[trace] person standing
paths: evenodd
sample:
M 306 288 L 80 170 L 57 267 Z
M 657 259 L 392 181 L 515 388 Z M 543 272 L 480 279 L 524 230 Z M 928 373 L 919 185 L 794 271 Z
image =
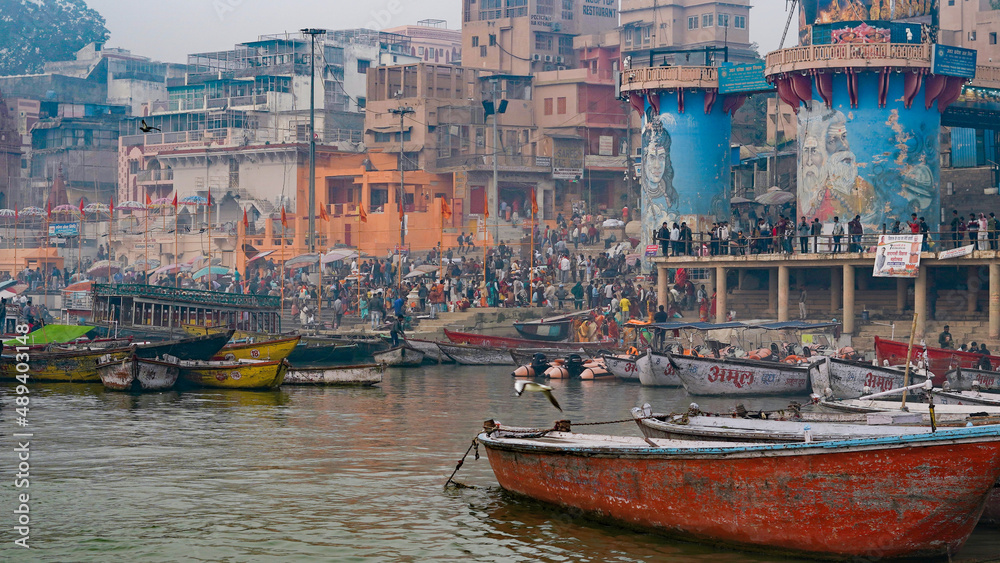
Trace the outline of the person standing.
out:
M 623 296 L 620 301 L 620 308 L 622 312 L 623 323 L 627 323 L 630 319 L 631 302 L 628 298 Z
M 919 234 L 923 235 L 921 250 L 923 252 L 927 252 L 930 250 L 929 243 L 929 226 L 926 222 L 924 217 L 920 217 L 919 220 L 918 230 Z
M 810 230 L 810 234 L 813 240 L 813 252 L 819 253 L 819 241 L 822 234 L 822 225 L 817 217 L 812 222 Z
M 809 252 L 808 246 L 810 230 L 810 227 L 806 220 L 806 216 L 802 216 L 798 227 L 798 231 L 800 242 L 800 252 L 804 254 Z
M 978 242 L 977 240 L 978 250 L 987 250 L 988 246 L 988 237 L 989 225 L 984 213 L 980 213 L 978 220 Z
M 807 297 L 807 292 L 804 286 L 800 290 L 798 306 L 799 306 L 799 314 L 800 320 L 805 320 L 807 316 L 807 309 L 806 305 Z
M 950 223 L 952 243 L 952 248 L 958 248 L 961 241 L 960 236 L 960 228 L 964 223 L 959 215 L 957 210 L 953 210 L 952 218 Z
M 656 233 L 656 237 L 661 248 L 661 255 L 664 257 L 668 256 L 668 246 L 671 237 L 667 222 L 664 221 Z
M 997 218 L 994 212 L 990 212 L 989 217 L 989 242 L 991 250 L 998 250 L 998 235 L 1000 235 L 1000 219 Z
M 854 219 L 849 223 L 848 228 L 851 240 L 851 252 L 863 252 L 862 239 L 864 230 L 860 219 L 860 215 L 856 215 Z
M 945 325 L 942 332 L 940 333 L 938 341 L 940 348 L 949 349 L 953 349 L 953 339 L 951 334 L 949 330 L 950 329 L 949 325 Z
M 345 308 L 344 304 L 339 295 L 333 302 L 332 308 L 334 315 L 334 329 L 338 329 L 341 327 L 341 323 Z
M 576 284 L 572 287 L 571 292 L 573 294 L 575 310 L 582 310 L 583 306 L 584 294 L 584 289 L 580 280 L 578 280 Z
M 393 348 L 397 347 L 400 343 L 400 338 L 404 333 L 403 329 L 402 324 L 399 317 L 394 316 L 391 321 L 390 330 L 390 336 Z

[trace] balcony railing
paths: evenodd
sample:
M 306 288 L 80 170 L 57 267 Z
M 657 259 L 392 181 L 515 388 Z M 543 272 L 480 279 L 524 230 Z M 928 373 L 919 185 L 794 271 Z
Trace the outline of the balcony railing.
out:
M 473 154 L 471 155 L 460 155 L 448 157 L 440 157 L 436 159 L 437 168 L 492 169 L 494 154 Z M 536 165 L 536 157 L 528 155 L 511 155 L 497 154 L 497 169 L 517 169 L 548 170 L 550 167 L 540 167 Z
M 773 74 L 811 68 L 842 67 L 910 67 L 922 68 L 930 67 L 931 44 L 909 44 L 871 43 L 869 44 L 847 44 L 813 45 L 783 49 L 769 53 L 766 57 L 766 74 Z
M 718 86 L 718 71 L 717 67 L 697 66 L 671 66 L 667 67 L 653 67 L 635 68 L 624 71 L 621 77 L 623 91 L 644 90 L 650 88 L 702 87 L 713 88 Z
M 141 170 L 137 175 L 137 181 L 140 183 L 163 182 L 172 182 L 174 177 L 172 169 L 154 169 L 152 170 Z
M 93 284 L 94 297 L 128 297 L 146 299 L 164 302 L 172 302 L 202 305 L 212 307 L 231 307 L 265 309 L 277 309 L 280 305 L 280 298 L 276 296 L 269 296 L 250 294 L 239 294 L 136 284 Z
M 1000 66 L 977 65 L 975 78 L 973 80 L 972 85 L 982 87 L 1000 88 Z

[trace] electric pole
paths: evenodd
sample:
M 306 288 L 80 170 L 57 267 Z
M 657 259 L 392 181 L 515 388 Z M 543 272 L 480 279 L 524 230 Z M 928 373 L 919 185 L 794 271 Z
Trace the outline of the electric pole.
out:
M 308 214 L 308 236 L 307 241 L 308 251 L 313 254 L 316 250 L 315 219 L 315 163 L 316 145 L 315 122 L 315 61 L 316 57 L 315 48 L 315 36 L 327 33 L 324 29 L 307 28 L 300 31 L 311 37 L 311 49 L 310 64 L 311 68 L 310 87 L 310 123 L 309 130 L 310 138 L 309 153 Z

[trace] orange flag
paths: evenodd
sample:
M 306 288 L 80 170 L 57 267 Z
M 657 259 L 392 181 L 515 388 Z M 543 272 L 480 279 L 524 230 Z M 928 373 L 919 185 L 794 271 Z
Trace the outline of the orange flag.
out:
M 281 223 L 283 227 L 287 228 L 287 221 L 285 209 L 283 206 L 281 209 Z
M 320 206 L 320 210 L 319 217 L 323 220 L 329 222 L 330 219 L 326 211 L 326 207 L 322 205 Z
M 484 199 L 484 213 L 486 220 L 490 217 L 488 205 L 488 199 Z
M 109 199 L 109 215 L 113 216 L 114 208 L 113 197 Z
M 146 193 L 145 202 L 148 208 L 152 203 L 152 200 L 149 194 L 150 193 Z
M 450 219 L 452 216 L 452 210 L 448 203 L 446 199 L 442 198 L 441 211 L 443 219 Z
M 249 225 L 248 218 L 246 209 L 244 207 L 243 214 L 243 223 L 245 230 Z
M 176 214 L 178 206 L 178 194 L 175 192 L 172 204 Z
M 531 211 L 533 216 L 537 215 L 538 211 L 536 196 L 535 190 L 533 187 L 531 190 Z
M 366 223 L 368 222 L 368 216 L 363 205 L 359 207 L 360 221 Z
M 51 201 L 50 199 L 47 203 L 47 217 L 50 218 L 51 218 L 52 207 L 51 205 Z

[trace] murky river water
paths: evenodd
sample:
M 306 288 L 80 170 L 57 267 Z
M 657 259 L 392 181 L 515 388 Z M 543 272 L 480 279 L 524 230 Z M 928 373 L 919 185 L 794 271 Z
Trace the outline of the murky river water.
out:
M 559 417 L 588 423 L 626 418 L 629 407 L 648 402 L 660 410 L 683 410 L 691 400 L 680 390 L 647 388 L 619 382 L 555 382 L 556 394 L 566 413 L 560 415 L 539 395 L 514 396 L 508 367 L 462 368 L 447 366 L 388 371 L 381 388 L 286 388 L 273 392 L 202 391 L 137 396 L 105 392 L 100 385 L 33 383 L 31 408 L 30 551 L 14 547 L 14 523 L 16 458 L 11 433 L 24 430 L 14 425 L 12 383 L 2 384 L 0 479 L 0 559 L 8 561 L 265 561 L 269 560 L 488 561 L 788 561 L 681 542 L 596 522 L 500 492 L 484 455 L 478 462 L 469 457 L 456 479 L 475 488 L 443 490 L 442 486 L 485 419 L 494 418 L 508 424 L 548 426 Z M 979 527 L 957 560 L 1000 558 L 1000 530 Z M 582 428 L 592 431 L 636 435 L 637 429 L 631 423 Z M 725 410 L 733 406 L 731 401 L 700 400 L 701 408 Z M 787 401 L 777 399 L 751 405 L 760 408 L 784 407 Z

